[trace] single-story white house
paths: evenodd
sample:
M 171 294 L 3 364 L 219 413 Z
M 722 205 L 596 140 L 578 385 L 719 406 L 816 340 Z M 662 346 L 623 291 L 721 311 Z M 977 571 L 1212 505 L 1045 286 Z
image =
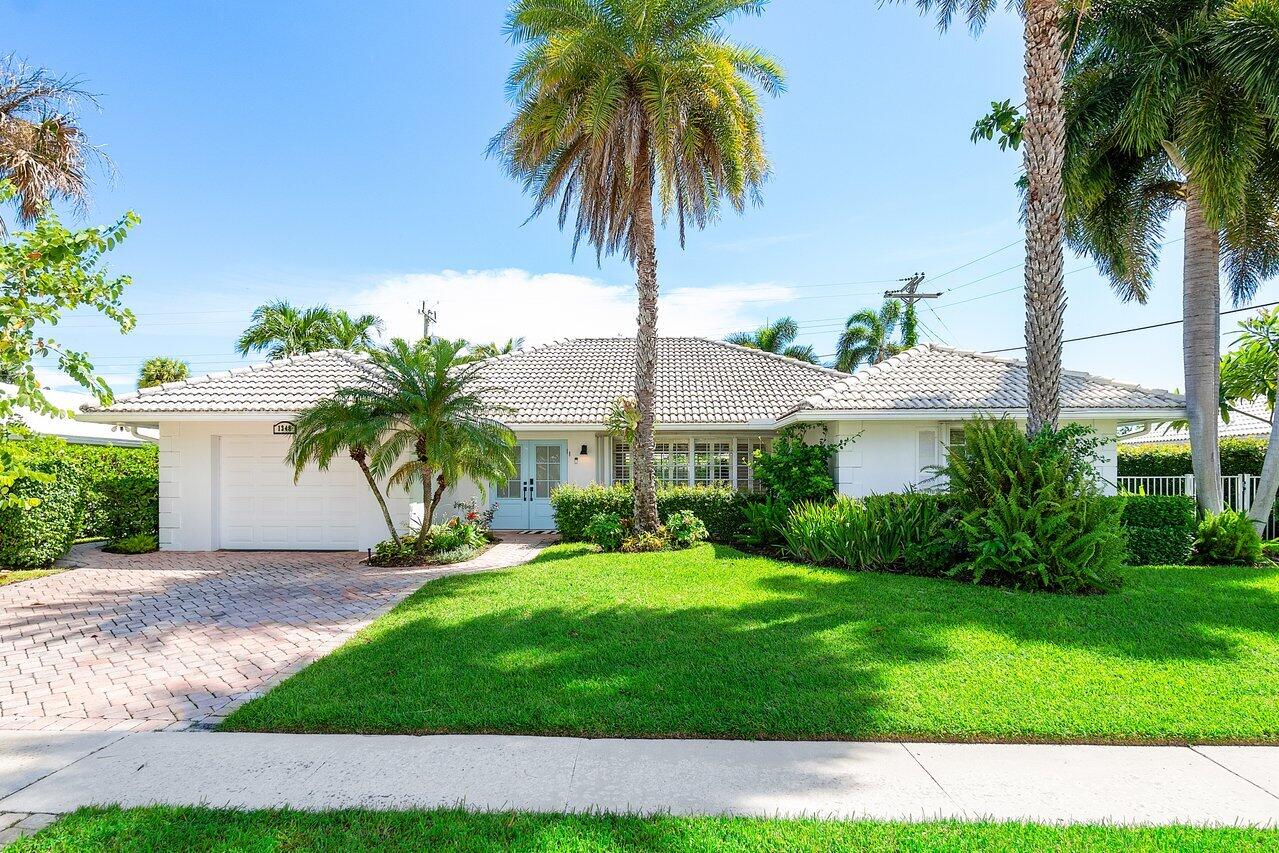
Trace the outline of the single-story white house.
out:
M 852 375 L 729 343 L 693 337 L 672 337 L 659 340 L 657 374 L 657 473 L 663 483 L 755 488 L 751 456 L 785 426 L 805 423 L 835 440 L 856 437 L 838 452 L 834 473 L 841 493 L 858 496 L 925 483 L 964 419 L 980 413 L 1025 419 L 1027 371 L 1022 363 L 926 343 Z M 86 407 L 82 418 L 101 423 L 156 426 L 160 432 L 160 542 L 165 550 L 365 548 L 387 536 L 376 504 L 354 465 L 336 461 L 329 471 L 307 470 L 295 486 L 291 469 L 282 464 L 296 413 L 340 388 L 367 380 L 369 365 L 360 354 L 329 350 L 146 389 L 103 408 Z M 492 402 L 509 410 L 503 417 L 519 438 L 520 476 L 487 491 L 497 507 L 494 529 L 551 529 L 554 524 L 549 499 L 555 485 L 626 482 L 631 472 L 629 448 L 607 435 L 604 423 L 615 398 L 634 395 L 634 339 L 619 337 L 568 339 L 489 359 L 481 366 Z M 1062 379 L 1063 418 L 1092 425 L 1104 436 L 1116 436 L 1119 427 L 1184 417 L 1184 399 L 1175 394 L 1070 371 Z M 422 503 L 397 489 L 390 492 L 392 513 L 405 526 Z M 479 491 L 473 484 L 463 484 L 440 505 L 447 508 Z M 1113 482 L 1116 454 L 1111 443 L 1101 464 L 1101 476 Z
M 1266 400 L 1261 398 L 1233 404 L 1228 422 L 1219 416 L 1218 438 L 1251 438 L 1267 440 L 1271 432 L 1270 409 Z M 1165 445 L 1189 443 L 1189 430 L 1183 426 L 1177 426 L 1175 422 L 1166 422 L 1152 425 L 1147 429 L 1125 435 L 1119 443 L 1128 445 L 1154 444 Z

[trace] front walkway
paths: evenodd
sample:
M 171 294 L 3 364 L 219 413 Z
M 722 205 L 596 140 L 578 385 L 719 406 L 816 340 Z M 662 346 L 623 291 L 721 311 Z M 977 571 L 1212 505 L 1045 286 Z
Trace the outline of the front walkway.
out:
M 548 538 L 509 536 L 481 556 L 465 563 L 436 568 L 382 569 L 360 565 L 361 554 L 350 552 L 162 552 L 138 556 L 110 555 L 95 547 L 78 547 L 71 557 L 83 567 L 48 577 L 0 587 L 0 730 L 133 731 L 186 728 L 212 722 L 289 674 L 330 651 L 425 582 L 439 576 L 516 565 L 532 558 Z
M 341 808 L 404 809 L 464 804 L 474 809 L 585 810 L 901 819 L 1029 819 L 1041 822 L 1193 823 L 1275 825 L 1279 820 L 1279 747 L 1178 747 L 582 739 L 471 735 L 439 736 L 298 735 L 191 732 L 120 735 L 94 734 L 0 733 L 0 811 L 36 824 L 84 805 L 118 803 L 129 807 L 157 803 L 244 808 L 294 807 L 311 810 Z

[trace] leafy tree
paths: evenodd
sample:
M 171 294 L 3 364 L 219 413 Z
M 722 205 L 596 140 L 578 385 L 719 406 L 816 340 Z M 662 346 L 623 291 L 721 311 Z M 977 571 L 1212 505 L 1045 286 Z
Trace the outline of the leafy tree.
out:
M 389 418 L 364 406 L 352 404 L 340 392 L 337 397 L 323 400 L 301 413 L 295 421 L 295 430 L 286 460 L 295 467 L 295 482 L 308 464 L 314 464 L 321 470 L 327 470 L 335 457 L 345 454 L 356 464 L 376 498 L 391 537 L 398 545 L 400 540 L 394 521 L 370 465 L 370 460 L 377 452 L 383 435 L 390 427 Z
M 0 179 L 7 179 L 11 185 L 20 223 L 29 225 L 44 214 L 46 204 L 57 199 L 82 205 L 89 196 L 86 169 L 90 160 L 105 160 L 98 150 L 90 145 L 75 113 L 78 101 L 96 105 L 94 97 L 83 89 L 79 81 L 28 65 L 11 54 L 0 59 Z
M 396 337 L 386 346 L 369 352 L 374 381 L 365 386 L 340 389 L 333 398 L 338 404 L 351 408 L 377 425 L 378 444 L 371 447 L 371 469 L 376 476 L 389 476 L 389 485 L 422 485 L 425 507 L 422 530 L 429 529 L 444 491 L 465 479 L 473 480 L 482 490 L 490 483 L 506 480 L 515 475 L 515 436 L 511 430 L 495 419 L 494 409 L 481 398 L 480 364 L 456 361 L 464 343 L 444 340 L 422 341 L 414 345 Z M 430 537 L 417 536 L 416 551 L 423 555 Z
M 277 300 L 260 306 L 253 312 L 250 325 L 241 335 L 237 343 L 237 351 L 243 356 L 252 351 L 266 352 L 268 358 L 275 359 L 328 349 L 366 350 L 374 345 L 373 332 L 382 330 L 382 321 L 375 315 L 369 314 L 353 317 L 343 310 L 334 310 L 323 304 L 303 309 L 294 306 L 286 300 Z
M 802 424 L 785 428 L 778 432 L 769 451 L 757 451 L 754 460 L 755 477 L 770 498 L 787 507 L 806 501 L 827 501 L 835 493 L 836 483 L 831 473 L 833 460 L 840 449 L 855 438 L 847 438 L 834 442 L 828 442 L 824 427 L 821 440 L 814 442 L 807 441 L 806 436 L 811 426 Z
M 178 359 L 162 356 L 157 356 L 147 359 L 141 366 L 137 385 L 139 389 L 156 386 L 186 379 L 189 375 L 189 366 L 187 362 Z
M 1065 176 L 1069 238 L 1076 248 L 1093 256 L 1121 298 L 1144 302 L 1150 289 L 1166 222 L 1174 208 L 1184 209 L 1183 357 L 1197 501 L 1209 513 L 1222 510 L 1217 425 L 1221 271 L 1224 264 L 1227 286 L 1237 304 L 1249 298 L 1263 279 L 1279 271 L 1279 56 L 1279 17 L 1273 3 L 1169 0 L 1095 5 L 1082 19 L 1067 81 L 1068 145 Z
M 725 338 L 727 342 L 776 354 L 782 355 L 812 364 L 818 363 L 817 354 L 811 345 L 801 345 L 793 343 L 799 331 L 797 322 L 788 316 L 773 322 L 767 323 L 753 332 L 741 332 L 732 334 Z
M 1061 11 L 1067 6 L 1058 0 L 1006 0 L 1006 6 L 1019 12 L 1023 20 L 1024 44 L 1025 121 L 1016 125 L 1016 143 L 1024 143 L 1025 189 L 1023 208 L 1026 235 L 1025 292 L 1025 333 L 1028 379 L 1028 433 L 1055 427 L 1059 417 L 1063 318 L 1065 313 L 1063 186 L 1064 130 L 1065 112 L 1063 104 L 1064 46 Z M 939 28 L 948 29 L 958 15 L 963 17 L 974 34 L 983 30 L 990 14 L 1000 7 L 998 0 L 913 0 L 922 13 L 935 15 Z M 991 135 L 1010 121 L 1008 103 L 994 103 L 992 115 L 973 132 L 975 137 Z
M 636 347 L 636 399 L 640 412 L 634 458 L 635 485 L 634 516 L 637 532 L 655 532 L 659 526 L 653 470 L 658 285 L 653 195 L 657 192 L 663 217 L 674 216 L 682 244 L 688 224 L 701 227 L 716 217 L 725 200 L 740 212 L 757 193 L 767 173 L 757 90 L 773 93 L 784 87 L 781 66 L 760 51 L 731 43 L 721 26 L 736 15 L 761 13 L 767 0 L 516 0 L 508 18 L 508 33 L 523 50 L 508 79 L 516 114 L 489 146 L 534 197 L 534 216 L 550 206 L 557 207 L 561 227 L 573 216 L 574 250 L 583 237 L 600 255 L 618 253 L 635 265 L 639 307 Z
M 878 364 L 918 343 L 913 312 L 904 310 L 903 303 L 895 299 L 884 300 L 879 310 L 865 309 L 850 316 L 836 346 L 836 369 L 850 373 L 864 364 Z
M 1271 412 L 1271 430 L 1261 471 L 1259 487 L 1253 498 L 1248 516 L 1260 532 L 1267 524 L 1279 485 L 1279 419 L 1274 416 L 1276 390 L 1279 385 L 1279 310 L 1268 309 L 1241 322 L 1235 348 L 1222 359 L 1220 373 L 1222 401 L 1227 404 L 1264 398 Z

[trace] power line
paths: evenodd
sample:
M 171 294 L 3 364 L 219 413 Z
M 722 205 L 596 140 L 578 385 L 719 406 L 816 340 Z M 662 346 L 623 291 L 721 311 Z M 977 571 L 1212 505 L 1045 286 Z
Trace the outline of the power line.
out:
M 1063 340 L 1062 343 L 1066 343 L 1090 340 L 1182 324 L 1185 319 L 1179 319 L 1158 323 L 1078 337 Z M 1225 316 L 1279 305 L 1279 302 L 1270 302 L 1219 312 L 1219 316 Z M 992 354 L 1025 350 L 1026 346 L 1022 346 L 983 351 L 984 354 Z

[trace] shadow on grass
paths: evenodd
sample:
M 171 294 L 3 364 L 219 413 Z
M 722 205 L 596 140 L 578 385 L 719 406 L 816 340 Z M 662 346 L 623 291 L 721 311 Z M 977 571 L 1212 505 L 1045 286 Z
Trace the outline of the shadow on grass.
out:
M 829 570 L 762 560 L 716 545 L 711 559 L 681 567 L 672 555 L 599 555 L 573 566 L 555 564 L 587 553 L 576 549 L 545 552 L 534 564 L 501 573 L 449 577 L 427 585 L 367 633 L 240 710 L 227 723 L 231 729 L 294 731 L 502 732 L 596 736 L 686 736 L 766 738 L 862 736 L 881 729 L 891 668 L 935 662 L 952 662 L 961 655 L 947 633 L 972 627 L 997 632 L 1020 644 L 1043 644 L 1148 662 L 1228 662 L 1241 653 L 1239 632 L 1279 633 L 1279 596 L 1258 584 L 1274 579 L 1277 570 L 1178 568 L 1134 570 L 1127 588 L 1113 595 L 1080 597 L 1010 592 L 944 580 Z M 1060 665 L 1051 652 L 1000 666 Z

